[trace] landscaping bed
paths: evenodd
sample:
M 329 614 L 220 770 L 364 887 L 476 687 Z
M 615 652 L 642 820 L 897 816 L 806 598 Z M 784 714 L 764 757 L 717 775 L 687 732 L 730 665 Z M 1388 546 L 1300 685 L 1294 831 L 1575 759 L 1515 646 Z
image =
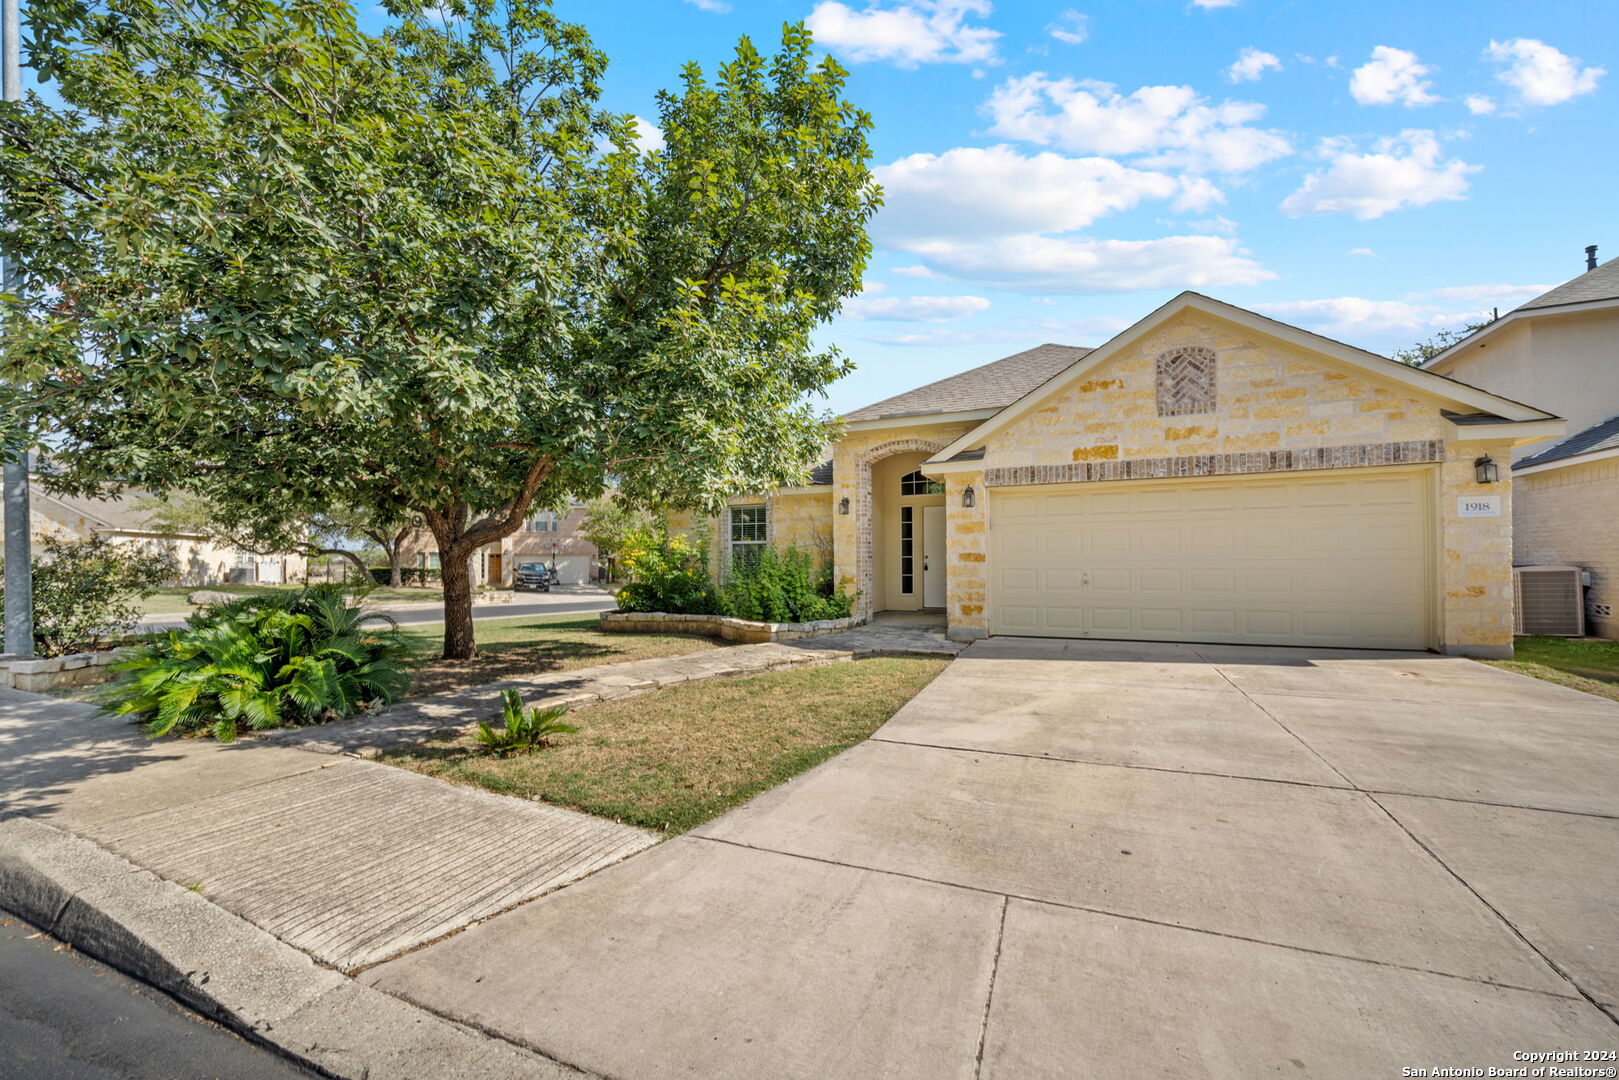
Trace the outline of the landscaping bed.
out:
M 865 739 L 945 668 L 947 660 L 902 655 L 794 668 L 747 677 L 690 684 L 574 710 L 566 716 L 579 732 L 557 736 L 549 748 L 502 759 L 484 752 L 470 735 L 422 745 L 383 757 L 388 764 L 506 795 L 535 799 L 673 835 L 691 829 Z
M 725 643 L 709 638 L 670 633 L 632 634 L 604 632 L 595 613 L 566 614 L 479 620 L 475 626 L 480 657 L 470 661 L 446 661 L 437 658 L 442 642 L 443 624 L 415 624 L 401 630 L 417 650 L 418 660 L 412 665 L 410 697 L 432 694 L 523 676 L 566 671 L 583 667 L 681 655 L 722 647 Z
M 1538 636 L 1526 636 L 1515 639 L 1515 655 L 1513 660 L 1488 661 L 1491 665 L 1619 701 L 1619 641 Z

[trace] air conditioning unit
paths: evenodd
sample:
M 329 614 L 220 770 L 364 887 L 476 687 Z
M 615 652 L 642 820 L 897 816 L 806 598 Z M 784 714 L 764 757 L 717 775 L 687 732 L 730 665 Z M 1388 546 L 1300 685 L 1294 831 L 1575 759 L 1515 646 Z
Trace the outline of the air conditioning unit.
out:
M 1577 637 L 1584 636 L 1584 589 L 1589 583 L 1589 573 L 1577 566 L 1548 565 L 1514 567 L 1515 633 L 1519 635 L 1540 635 Z

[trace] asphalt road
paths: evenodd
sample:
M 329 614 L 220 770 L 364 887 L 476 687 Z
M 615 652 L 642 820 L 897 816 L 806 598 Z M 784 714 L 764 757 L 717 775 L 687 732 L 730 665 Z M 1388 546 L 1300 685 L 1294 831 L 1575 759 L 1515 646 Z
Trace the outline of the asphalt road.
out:
M 520 598 L 509 603 L 474 605 L 473 613 L 474 620 L 573 613 L 596 612 L 613 609 L 617 603 L 611 595 L 587 592 L 546 594 L 519 594 Z M 377 609 L 393 616 L 400 625 L 416 625 L 442 622 L 441 608 L 434 607 L 386 608 Z M 183 624 L 183 617 L 159 615 L 142 619 L 137 629 L 148 631 Z
M 0 1080 L 203 1080 L 208 1077 L 235 1080 L 291 1080 L 315 1075 L 179 1006 L 172 999 L 40 933 L 32 926 L 0 911 Z

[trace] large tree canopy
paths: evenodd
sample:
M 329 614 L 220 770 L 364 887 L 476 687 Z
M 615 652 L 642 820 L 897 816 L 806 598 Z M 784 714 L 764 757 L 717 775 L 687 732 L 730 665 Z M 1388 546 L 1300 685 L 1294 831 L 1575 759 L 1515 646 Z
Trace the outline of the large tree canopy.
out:
M 28 63 L 57 86 L 64 108 L 36 97 L 0 108 L 0 171 L 7 193 L 4 251 L 22 260 L 27 285 L 6 358 L 31 389 L 26 406 L 43 425 L 63 484 L 86 492 L 119 485 L 201 492 L 272 534 L 331 505 L 421 516 L 443 554 L 448 657 L 473 654 L 467 562 L 478 548 L 517 530 L 530 507 L 597 495 L 610 480 L 633 502 L 714 507 L 729 493 L 796 479 L 824 441 L 826 418 L 804 401 L 846 370 L 839 355 L 812 345 L 811 332 L 856 291 L 869 249 L 864 226 L 879 200 L 867 166 L 869 118 L 843 100 L 844 74 L 831 59 L 813 64 L 809 35 L 793 26 L 768 60 L 745 39 L 712 82 L 694 65 L 659 103 L 665 150 L 640 152 L 631 120 L 601 111 L 597 87 L 607 62 L 580 28 L 557 21 L 545 0 L 455 0 L 429 17 L 395 5 L 402 24 L 379 39 L 359 32 L 345 0 L 101 0 L 35 0 Z

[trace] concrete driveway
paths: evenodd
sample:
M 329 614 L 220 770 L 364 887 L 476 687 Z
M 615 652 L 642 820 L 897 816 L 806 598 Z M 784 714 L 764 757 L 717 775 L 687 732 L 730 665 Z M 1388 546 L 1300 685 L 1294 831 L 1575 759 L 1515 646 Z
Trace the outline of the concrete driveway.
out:
M 1459 659 L 1414 654 L 998 639 L 977 643 L 868 741 L 718 820 L 555 894 L 368 972 L 377 986 L 610 1077 L 869 1077 L 1400 1076 L 1403 1067 L 1515 1067 L 1514 1052 L 1619 1050 L 1619 704 Z

